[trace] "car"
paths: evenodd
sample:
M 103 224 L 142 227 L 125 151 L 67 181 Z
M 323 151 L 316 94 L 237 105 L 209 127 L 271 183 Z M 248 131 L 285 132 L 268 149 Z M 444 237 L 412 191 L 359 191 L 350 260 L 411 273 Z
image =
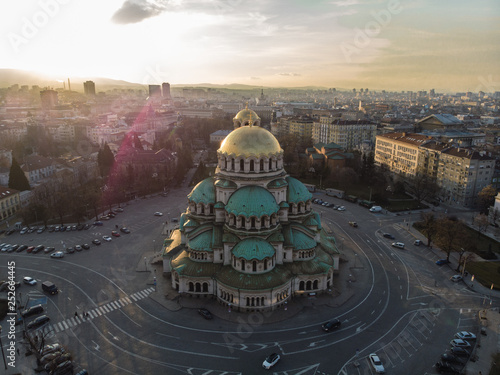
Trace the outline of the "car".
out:
M 262 365 L 265 369 L 269 369 L 277 364 L 280 359 L 280 355 L 276 353 L 272 353 L 265 359 Z
M 43 306 L 41 304 L 37 304 L 26 309 L 21 312 L 21 316 L 25 318 L 42 313 L 43 312 L 44 312 Z
M 123 212 L 124 211 L 123 208 L 119 207 L 114 210 L 117 212 Z
M 49 233 L 51 233 L 55 231 L 55 227 L 53 225 L 49 225 L 51 226 L 47 226 L 49 227 L 47 228 Z
M 47 247 L 44 249 L 44 253 L 47 253 L 45 254 L 53 252 L 55 249 L 55 247 Z
M 90 223 L 89 225 L 88 223 L 84 225 L 83 228 L 84 230 L 88 230 L 90 227 Z
M 340 206 L 336 209 L 339 211 L 345 211 L 345 207 L 344 206 Z
M 72 254 L 76 251 L 75 250 L 73 247 L 70 247 L 66 248 L 66 253 L 71 254 Z
M 441 266 L 447 264 L 448 264 L 451 262 L 447 259 L 441 259 L 437 261 L 436 260 L 436 265 Z
M 462 280 L 462 276 L 460 275 L 454 275 L 450 277 L 450 280 L 454 282 L 458 282 Z
M 208 320 L 213 319 L 213 316 L 209 310 L 205 308 L 200 308 L 199 310 L 198 308 L 198 313 L 206 319 Z
M 449 362 L 442 361 L 435 363 L 435 366 L 439 373 L 444 374 L 459 374 L 459 371 L 452 366 Z
M 19 245 L 17 244 L 15 244 L 11 246 L 12 251 L 14 251 L 18 249 L 19 247 Z
M 33 253 L 37 253 L 44 250 L 45 248 L 45 246 L 43 245 L 39 245 L 35 247 L 32 251 Z
M 374 369 L 376 373 L 384 373 L 385 371 L 384 367 L 380 359 L 377 354 L 373 353 L 372 352 L 369 356 L 369 361 Z
M 353 221 L 349 221 L 349 225 L 353 227 L 358 227 L 358 226 L 357 222 Z
M 5 232 L 6 235 L 10 235 L 16 232 L 16 229 L 10 229 Z
M 77 225 L 72 225 L 71 228 L 72 231 L 76 231 L 77 229 Z
M 395 237 L 391 234 L 387 233 L 383 233 L 383 237 L 386 238 L 391 239 L 395 239 Z
M 373 213 L 377 213 L 382 212 L 382 207 L 380 206 L 373 206 L 368 210 Z
M 465 340 L 459 339 L 454 339 L 450 341 L 450 345 L 453 347 L 458 347 L 466 349 L 472 348 L 469 342 Z
M 113 239 L 109 236 L 105 235 L 101 238 L 104 238 L 102 239 L 106 241 L 109 242 Z
M 457 356 L 453 354 L 449 353 L 445 353 L 441 355 L 441 360 L 444 362 L 454 363 L 458 363 L 463 364 L 464 362 L 464 360 Z
M 120 237 L 120 233 L 116 231 L 113 231 L 111 232 L 112 236 L 116 237 Z
M 60 230 L 58 231 L 62 232 L 66 231 L 66 226 L 62 225 L 60 226 Z
M 21 229 L 20 234 L 23 235 L 27 233 L 29 229 L 28 227 L 25 227 Z
M 417 239 L 417 240 L 414 241 L 414 245 L 417 246 L 418 246 L 422 245 L 422 241 Z
M 112 212 L 110 212 L 106 215 L 110 218 L 112 218 L 116 217 L 116 213 Z
M 461 347 L 455 346 L 453 346 L 450 350 L 452 354 L 453 354 L 457 356 L 463 356 L 467 357 L 470 356 L 470 352 L 467 350 Z
M 41 226 L 37 231 L 38 234 L 40 234 L 44 232 L 46 228 L 45 226 Z
M 90 245 L 86 244 L 81 245 L 82 248 L 86 250 L 89 250 L 90 249 Z
M 78 224 L 77 227 L 78 232 L 79 231 L 83 230 L 84 226 L 83 224 Z
M 64 257 L 64 253 L 62 251 L 58 251 L 56 252 L 51 254 L 50 257 L 53 258 L 62 258 Z
M 404 249 L 404 243 L 400 242 L 394 242 L 393 241 L 392 246 L 400 249 Z
M 7 247 L 6 252 L 14 252 L 15 250 L 14 246 L 16 245 L 9 245 L 9 247 Z
M 95 239 L 91 241 L 93 242 L 92 243 L 95 245 L 101 245 L 101 241 L 99 239 Z
M 51 352 L 42 356 L 41 357 L 40 361 L 41 365 L 44 365 L 52 361 L 56 358 L 62 355 L 63 354 L 59 351 L 54 351 L 56 352 Z
M 62 346 L 58 343 L 54 343 L 56 344 L 49 345 L 45 345 L 43 349 L 40 353 L 40 356 L 45 356 L 45 355 L 59 351 L 60 352 L 64 352 L 64 350 Z
M 30 246 L 26 249 L 27 253 L 31 253 L 35 248 L 35 246 Z
M 473 334 L 473 333 L 465 331 L 462 331 L 455 334 L 455 336 L 456 338 L 464 340 L 476 340 L 476 335 Z
M 57 351 L 54 353 L 60 353 L 57 356 L 47 363 L 45 364 L 44 369 L 50 373 L 54 369 L 61 363 L 72 360 L 71 359 L 71 354 L 69 353 L 62 353 L 61 351 Z
M 110 217 L 106 215 L 102 215 L 98 218 L 101 220 L 109 220 L 110 218 Z
M 126 234 L 129 234 L 130 232 L 131 231 L 127 228 L 126 227 L 122 227 L 121 229 L 120 227 L 120 231 Z
M 163 216 L 163 213 L 159 212 L 155 212 L 154 215 L 155 216 Z
M 340 328 L 341 324 L 340 320 L 338 319 L 334 319 L 324 323 L 321 327 L 322 327 L 323 331 L 327 332 L 331 332 Z
M 94 221 L 93 225 L 96 226 L 103 226 L 103 222 L 101 221 Z
M 75 248 L 76 251 L 81 252 L 83 249 L 81 245 L 76 245 Z
M 27 249 L 29 247 L 26 245 L 22 245 L 15 251 L 17 252 L 21 252 Z
M 29 285 L 36 285 L 37 283 L 37 281 L 31 277 L 27 276 L 23 278 L 23 283 Z

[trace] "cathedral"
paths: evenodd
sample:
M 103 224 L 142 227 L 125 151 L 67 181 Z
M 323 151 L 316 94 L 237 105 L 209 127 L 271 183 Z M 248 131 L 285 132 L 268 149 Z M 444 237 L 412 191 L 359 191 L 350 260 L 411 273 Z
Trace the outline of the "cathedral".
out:
M 260 126 L 260 117 L 253 111 L 247 108 L 238 113 L 233 120 L 235 129 L 225 138 L 217 152 L 218 162 L 215 175 L 198 183 L 187 197 L 188 208 L 180 217 L 179 226 L 164 243 L 163 256 L 164 273 L 170 274 L 172 286 L 180 295 L 203 296 L 213 296 L 221 303 L 240 311 L 254 311 L 273 310 L 282 306 L 290 300 L 299 296 L 328 291 L 339 268 L 339 253 L 334 238 L 328 235 L 322 227 L 320 217 L 312 208 L 312 195 L 300 181 L 287 175 L 283 167 L 283 150 L 275 137 L 267 130 Z

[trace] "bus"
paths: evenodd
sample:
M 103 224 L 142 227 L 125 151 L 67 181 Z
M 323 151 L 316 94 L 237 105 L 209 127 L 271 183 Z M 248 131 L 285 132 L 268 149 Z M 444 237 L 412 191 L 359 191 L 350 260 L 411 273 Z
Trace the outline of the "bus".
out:
M 352 195 L 348 195 L 344 197 L 344 199 L 350 202 L 356 203 L 358 199 L 356 196 Z
M 326 195 L 331 196 L 333 196 L 341 199 L 345 196 L 344 195 L 345 192 L 341 190 L 330 188 L 328 188 L 324 191 L 326 191 Z
M 364 200 L 360 200 L 359 203 L 359 205 L 369 208 L 371 208 L 375 203 L 374 201 Z

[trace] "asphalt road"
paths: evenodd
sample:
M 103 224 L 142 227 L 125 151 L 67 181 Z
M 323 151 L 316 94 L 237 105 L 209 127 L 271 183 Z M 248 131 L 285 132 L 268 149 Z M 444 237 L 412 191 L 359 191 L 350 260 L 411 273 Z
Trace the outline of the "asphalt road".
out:
M 270 324 L 263 324 L 265 317 L 259 314 L 242 314 L 238 320 L 229 321 L 218 318 L 208 321 L 201 318 L 194 309 L 168 310 L 147 296 L 154 289 L 148 282 L 151 272 L 137 272 L 144 270 L 144 256 L 158 250 L 163 237 L 161 233 L 163 224 L 185 211 L 187 188 L 170 192 L 168 197 L 156 197 L 132 202 L 115 218 L 105 222 L 103 226 L 81 231 L 21 235 L 17 233 L 0 240 L 4 242 L 32 245 L 43 244 L 61 250 L 66 246 L 87 243 L 110 233 L 118 225 L 126 225 L 132 232 L 90 249 L 65 255 L 64 259 L 51 259 L 48 254 L 0 253 L 0 271 L 4 271 L 8 260 L 15 260 L 18 280 L 30 275 L 39 281 L 37 286 L 23 285 L 18 291 L 24 301 L 42 296 L 41 281 L 50 280 L 62 290 L 57 296 L 48 296 L 46 310 L 52 321 L 41 329 L 49 340 L 60 342 L 72 352 L 78 368 L 85 368 L 92 374 L 254 374 L 270 372 L 260 366 L 265 357 L 272 352 L 280 353 L 282 359 L 271 371 L 278 374 L 373 374 L 367 355 L 376 352 L 389 374 L 414 374 L 437 373 L 433 366 L 441 354 L 445 352 L 455 332 L 462 330 L 477 331 L 477 313 L 486 301 L 462 284 L 449 281 L 454 272 L 449 266 L 439 267 L 433 264 L 440 256 L 423 246 L 412 246 L 414 238 L 408 230 L 407 221 L 418 219 L 418 214 L 399 216 L 372 214 L 365 208 L 333 198 L 327 200 L 347 207 L 343 212 L 315 205 L 323 220 L 339 240 L 348 262 L 341 265 L 348 268 L 348 276 L 341 282 L 345 292 L 353 295 L 338 307 L 314 304 L 314 298 L 293 318 Z M 337 316 L 342 322 L 341 330 L 330 333 L 321 332 L 321 323 Z M 405 242 L 405 250 L 391 247 L 393 241 Z M 384 232 L 392 233 L 396 239 L 392 240 L 381 237 Z M 358 229 L 347 225 L 350 220 L 358 221 Z M 161 217 L 152 215 L 156 210 L 164 213 Z M 81 317 L 85 311 L 91 315 L 86 318 Z

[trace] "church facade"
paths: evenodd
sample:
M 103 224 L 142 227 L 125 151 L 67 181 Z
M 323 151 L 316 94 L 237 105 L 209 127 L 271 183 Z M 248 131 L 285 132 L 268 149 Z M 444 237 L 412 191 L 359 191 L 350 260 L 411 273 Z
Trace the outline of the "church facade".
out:
M 187 210 L 180 217 L 179 226 L 165 242 L 163 252 L 164 272 L 170 274 L 172 287 L 183 295 L 214 296 L 221 303 L 241 311 L 259 311 L 279 308 L 292 298 L 302 295 L 324 292 L 331 288 L 334 276 L 339 271 L 339 253 L 334 238 L 328 235 L 322 227 L 320 217 L 312 208 L 312 195 L 300 181 L 287 175 L 283 167 L 283 152 L 277 139 L 268 131 L 260 126 L 260 119 L 254 111 L 247 108 L 238 113 L 233 120 L 235 129 L 225 138 L 217 152 L 218 163 L 215 175 L 200 182 L 189 194 Z

